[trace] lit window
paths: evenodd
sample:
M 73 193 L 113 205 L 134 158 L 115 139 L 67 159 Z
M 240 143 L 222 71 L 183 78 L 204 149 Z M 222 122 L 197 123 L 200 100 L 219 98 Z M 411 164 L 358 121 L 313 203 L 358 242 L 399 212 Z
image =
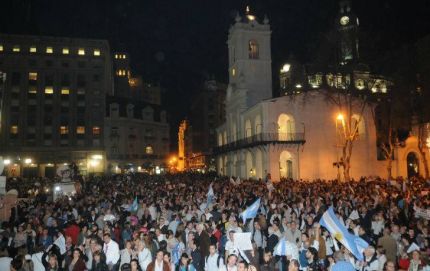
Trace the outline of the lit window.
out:
M 122 55 L 122 58 L 125 59 L 126 59 L 126 55 Z
M 12 127 L 11 125 L 10 132 L 12 134 L 17 134 L 18 132 L 18 126 L 17 125 L 13 125 Z
M 115 59 L 118 59 L 118 54 L 115 54 Z
M 37 72 L 30 72 L 29 75 L 29 80 L 32 81 L 37 81 Z
M 69 48 L 63 48 L 62 50 L 62 54 L 68 55 L 69 53 Z
M 54 92 L 53 87 L 45 87 L 45 94 L 53 94 Z
M 147 146 L 145 150 L 146 154 L 153 154 L 153 150 L 152 146 Z
M 46 50 L 47 55 L 48 54 L 52 54 L 53 52 L 53 47 L 47 47 Z
M 36 94 L 37 92 L 37 88 L 35 87 L 30 87 L 28 91 L 29 94 Z
M 67 88 L 62 88 L 61 90 L 61 94 L 64 95 L 69 95 L 70 94 L 70 90 Z
M 65 135 L 68 134 L 68 126 L 60 126 L 60 133 L 61 135 Z
M 33 46 L 29 48 L 31 49 L 29 50 L 31 54 L 32 53 L 36 53 L 37 52 L 37 48 Z
M 101 54 L 101 53 L 99 49 L 95 49 L 94 52 L 94 56 L 100 56 Z
M 79 134 L 85 134 L 85 127 L 83 126 L 78 126 L 76 129 L 76 133 Z
M 236 75 L 236 71 L 235 68 L 232 68 L 232 76 L 235 76 Z
M 3 45 L 0 45 L 0 51 L 1 53 L 4 49 Z
M 13 52 L 20 52 L 20 46 L 17 45 L 13 47 Z
M 85 55 L 85 50 L 83 48 L 79 48 L 78 51 L 78 55 Z
M 94 135 L 100 135 L 101 130 L 100 127 L 96 126 L 95 125 L 92 129 L 93 136 Z
M 250 41 L 249 42 L 249 58 L 252 59 L 258 59 L 259 57 L 259 52 L 258 43 L 256 41 L 252 40 Z

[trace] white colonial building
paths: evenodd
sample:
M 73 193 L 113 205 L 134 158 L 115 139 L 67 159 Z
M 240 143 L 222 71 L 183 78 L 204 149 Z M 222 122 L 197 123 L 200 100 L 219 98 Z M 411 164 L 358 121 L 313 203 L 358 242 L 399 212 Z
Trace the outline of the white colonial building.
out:
M 272 82 L 270 38 L 271 34 L 269 22 L 266 17 L 261 24 L 253 16 L 248 14 L 245 19 L 237 15 L 235 24 L 230 28 L 228 40 L 229 56 L 229 81 L 226 100 L 226 122 L 217 129 L 218 139 L 218 147 L 213 150 L 217 156 L 217 169 L 219 174 L 244 178 L 263 178 L 270 172 L 272 180 L 277 181 L 282 178 L 311 179 L 321 178 L 332 179 L 337 178 L 339 169 L 334 165 L 340 161 L 339 132 L 343 120 L 339 120 L 339 116 L 343 114 L 351 116 L 350 120 L 359 122 L 359 135 L 353 147 L 351 176 L 355 178 L 380 174 L 383 164 L 377 161 L 376 134 L 371 105 L 362 109 L 360 99 L 353 103 L 351 109 L 342 113 L 342 108 L 330 102 L 325 92 L 321 89 L 294 95 L 272 98 Z

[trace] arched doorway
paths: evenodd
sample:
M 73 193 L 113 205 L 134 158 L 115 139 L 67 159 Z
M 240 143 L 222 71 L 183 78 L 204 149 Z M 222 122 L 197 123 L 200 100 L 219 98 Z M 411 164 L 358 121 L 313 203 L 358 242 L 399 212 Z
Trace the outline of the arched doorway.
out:
M 285 114 L 280 114 L 278 118 L 278 128 L 279 140 L 292 140 L 294 136 L 295 130 L 295 123 L 293 117 L 289 115 Z
M 416 176 L 420 175 L 419 174 L 419 160 L 417 154 L 413 152 L 410 152 L 407 156 L 407 170 L 408 178 Z
M 280 155 L 279 164 L 280 178 L 293 178 L 293 164 L 292 155 L 287 151 L 283 151 Z
M 248 151 L 246 154 L 246 171 L 247 169 L 246 175 L 248 179 L 254 177 L 253 160 L 251 152 Z

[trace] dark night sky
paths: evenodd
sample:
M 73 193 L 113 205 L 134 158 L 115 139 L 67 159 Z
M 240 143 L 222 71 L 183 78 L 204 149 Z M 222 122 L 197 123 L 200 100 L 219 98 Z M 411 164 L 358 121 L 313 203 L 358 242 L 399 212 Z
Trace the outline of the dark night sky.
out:
M 227 51 L 226 42 L 229 25 L 233 22 L 237 11 L 243 11 L 246 5 L 250 4 L 252 10 L 261 18 L 267 13 L 273 30 L 272 39 L 273 71 L 278 70 L 282 63 L 291 54 L 301 61 L 312 61 L 309 49 L 317 46 L 319 36 L 333 27 L 335 17 L 338 11 L 338 0 L 270 0 L 250 1 L 228 0 L 133 0 L 100 1 L 82 0 L 69 1 L 47 0 L 1 0 L 0 32 L 18 34 L 32 34 L 109 39 L 113 50 L 124 50 L 130 53 L 134 71 L 142 75 L 147 80 L 161 83 L 166 90 L 165 102 L 174 123 L 186 115 L 193 92 L 197 91 L 203 79 L 209 74 L 215 75 L 218 80 L 227 81 Z M 395 1 L 391 0 L 354 0 L 353 9 L 360 19 L 361 29 L 370 39 L 372 44 L 368 45 L 375 52 L 384 52 L 412 43 L 430 33 L 430 0 Z

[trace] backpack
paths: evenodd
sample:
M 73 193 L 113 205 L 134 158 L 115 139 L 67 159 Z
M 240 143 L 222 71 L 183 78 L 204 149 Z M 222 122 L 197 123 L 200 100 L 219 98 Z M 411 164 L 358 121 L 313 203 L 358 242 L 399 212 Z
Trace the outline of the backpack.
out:
M 224 258 L 220 255 L 218 255 L 217 262 L 217 268 L 219 268 L 220 264 L 220 260 Z M 205 259 L 205 265 L 207 265 L 208 256 L 206 256 Z

